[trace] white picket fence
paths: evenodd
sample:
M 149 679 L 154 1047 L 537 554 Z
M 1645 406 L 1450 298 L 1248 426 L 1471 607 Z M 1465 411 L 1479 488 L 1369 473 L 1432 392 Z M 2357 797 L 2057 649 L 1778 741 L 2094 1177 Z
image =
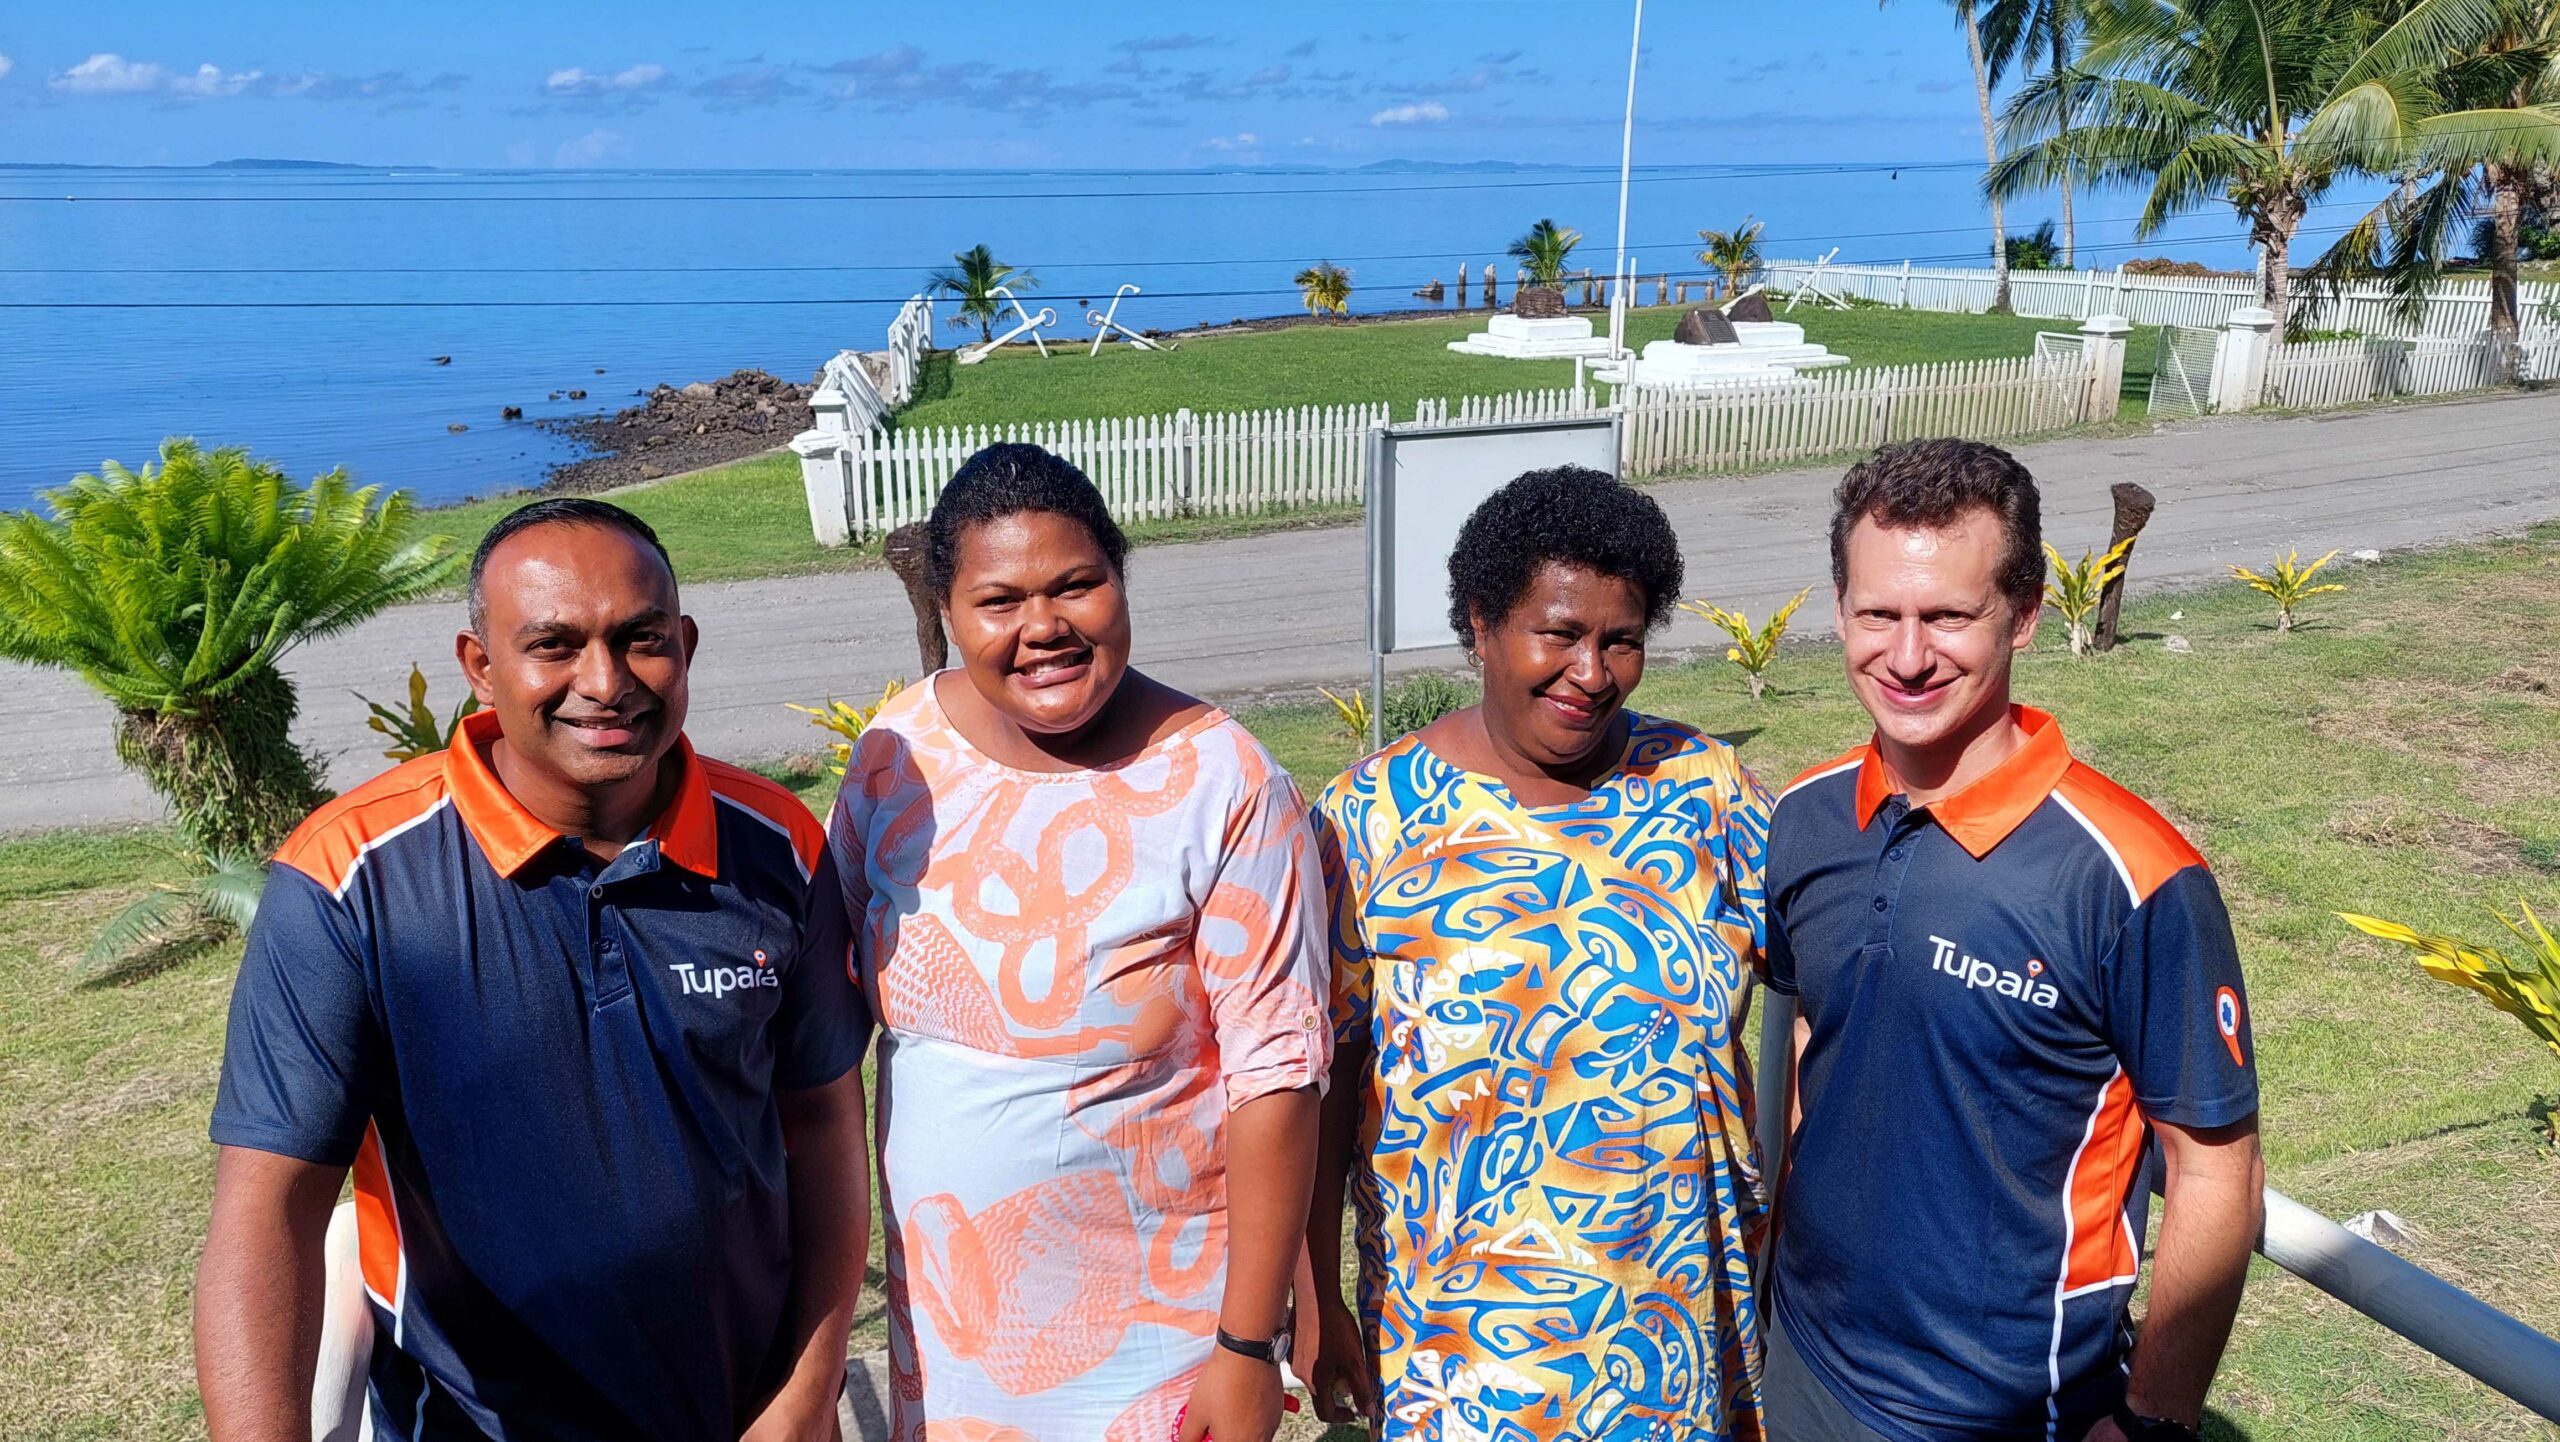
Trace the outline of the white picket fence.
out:
M 913 396 L 925 353 L 929 349 L 933 319 L 931 302 L 921 294 L 909 298 L 887 330 L 887 348 L 879 354 L 885 362 L 886 386 L 875 382 L 861 352 L 843 349 L 822 366 L 818 390 L 811 398 L 815 424 L 822 430 L 857 434 L 875 430 Z
M 1631 476 L 1739 470 L 1932 435 L 2003 439 L 2065 428 L 2115 414 L 2098 365 L 2076 345 L 2060 345 L 2023 357 L 1825 372 L 1696 390 L 1629 388 L 1612 407 L 1588 386 L 1421 400 L 1412 419 L 1436 426 L 1619 416 L 1624 418 L 1622 468 Z M 997 425 L 900 429 L 850 437 L 841 454 L 851 536 L 877 535 L 927 516 L 945 484 L 969 456 L 998 441 L 1035 443 L 1071 461 L 1094 481 L 1115 516 L 1125 521 L 1242 514 L 1361 503 L 1366 436 L 1394 418 L 1384 403 Z
M 2235 309 L 2259 304 L 2260 288 L 2253 276 L 2186 277 L 2131 274 L 2117 270 L 2011 271 L 2012 311 L 2026 317 L 2083 319 L 2111 312 L 2143 325 L 2219 326 Z M 2394 296 L 2384 287 L 2352 287 L 2316 308 L 2317 326 L 2383 336 L 2469 337 L 2487 329 L 2490 315 L 2489 284 L 2485 277 L 2448 280 L 2430 293 L 2416 326 L 2399 316 Z M 1901 265 L 1828 265 L 1821 269 L 1820 284 L 1834 293 L 1910 309 L 1961 312 L 1987 311 L 1995 294 L 1995 273 L 1989 268 L 1920 267 Z M 2519 286 L 2519 303 L 2528 333 L 2560 327 L 2560 283 L 2528 282 Z M 1815 261 L 1778 259 L 1765 265 L 1765 283 L 1773 290 L 1792 291 L 1814 276 Z
M 2271 406 L 2299 410 L 2353 404 L 2380 399 L 2451 394 L 2507 384 L 2519 360 L 2491 337 L 2465 341 L 2358 339 L 2290 344 L 2277 348 L 2269 362 L 2264 402 Z
M 903 405 L 914 395 L 925 353 L 931 348 L 934 319 L 932 301 L 920 293 L 909 298 L 887 329 L 887 355 L 890 380 L 885 396 L 891 410 Z
M 1043 447 L 1075 464 L 1096 484 L 1114 516 L 1124 521 L 1222 515 L 1361 502 L 1364 446 L 1370 430 L 1389 423 L 1389 407 L 1382 403 L 1215 413 L 1189 412 L 1084 420 L 904 429 L 860 437 L 848 452 L 848 496 L 853 535 L 878 534 L 926 517 L 950 476 L 975 452 L 999 442 L 1025 442 Z

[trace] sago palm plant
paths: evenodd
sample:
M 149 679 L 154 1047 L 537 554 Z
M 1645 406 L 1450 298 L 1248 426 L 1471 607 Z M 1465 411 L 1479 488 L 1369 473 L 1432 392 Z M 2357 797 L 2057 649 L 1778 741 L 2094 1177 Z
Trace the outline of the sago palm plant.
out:
M 229 931 L 246 932 L 254 920 L 267 878 L 262 857 L 232 854 L 190 858 L 195 872 L 180 882 L 157 884 L 109 921 L 83 955 L 74 972 L 81 985 L 122 981 L 138 970 L 189 955 Z
M 1353 287 L 1351 272 L 1327 260 L 1302 270 L 1295 275 L 1292 282 L 1301 289 L 1303 304 L 1310 315 L 1332 314 L 1338 316 L 1346 314 Z
M 1037 287 L 1037 277 L 996 260 L 984 243 L 953 255 L 954 266 L 930 273 L 926 286 L 960 302 L 948 324 L 962 328 L 974 322 L 980 328 L 982 341 L 992 341 L 991 321 L 1004 311 L 1005 299 L 994 292 L 1000 288 L 1017 295 Z
M 188 440 L 172 440 L 138 473 L 114 463 L 44 495 L 49 515 L 19 512 L 0 520 L 0 657 L 76 671 L 118 709 L 117 753 L 165 799 L 189 848 L 203 857 L 265 856 L 325 794 L 315 762 L 290 737 L 298 700 L 277 662 L 297 642 L 334 633 L 443 584 L 455 570 L 450 537 L 418 535 L 407 495 L 352 487 L 338 470 L 296 487 L 279 468 L 235 448 L 207 452 Z
M 1570 254 L 1583 238 L 1580 231 L 1558 226 L 1551 218 L 1542 218 L 1506 248 L 1508 256 L 1521 262 L 1531 285 L 1554 286 L 1561 281 Z
M 1721 291 L 1727 295 L 1738 294 L 1762 263 L 1760 241 L 1765 224 L 1747 215 L 1744 222 L 1729 232 L 1703 228 L 1697 232 L 1704 245 L 1696 257 L 1719 277 Z

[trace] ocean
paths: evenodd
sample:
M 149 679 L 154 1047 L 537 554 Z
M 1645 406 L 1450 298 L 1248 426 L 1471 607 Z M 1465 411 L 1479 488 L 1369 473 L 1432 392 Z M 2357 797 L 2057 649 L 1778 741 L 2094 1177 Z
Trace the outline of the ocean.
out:
M 618 409 L 649 388 L 759 367 L 800 382 L 840 348 L 876 348 L 899 304 L 954 252 L 981 242 L 1038 278 L 1025 302 L 1058 310 L 1053 339 L 1088 340 L 1085 312 L 1134 282 L 1119 320 L 1167 329 L 1298 310 L 1292 274 L 1320 258 L 1352 270 L 1357 313 L 1418 307 L 1413 290 L 1495 261 L 1511 292 L 1503 246 L 1541 216 L 1585 232 L 1574 261 L 1607 270 L 1615 232 L 1615 169 L 1483 168 L 1338 171 L 413 172 L 355 169 L 0 169 L 0 509 L 113 459 L 138 468 L 168 435 L 246 447 L 304 477 L 341 465 L 359 482 L 406 488 L 432 503 L 532 487 L 574 448 L 531 422 Z M 1639 169 L 1631 188 L 1630 251 L 1642 270 L 1697 274 L 1695 230 L 1760 217 L 1773 258 L 1841 248 L 1841 260 L 1971 262 L 1988 247 L 1970 166 L 1703 165 Z M 2248 255 L 2229 216 L 2203 216 L 2150 243 L 2131 244 L 2131 196 L 2084 199 L 2081 242 L 2091 262 L 2162 253 L 2244 267 Z M 2012 210 L 2020 229 L 2051 211 L 2031 203 Z

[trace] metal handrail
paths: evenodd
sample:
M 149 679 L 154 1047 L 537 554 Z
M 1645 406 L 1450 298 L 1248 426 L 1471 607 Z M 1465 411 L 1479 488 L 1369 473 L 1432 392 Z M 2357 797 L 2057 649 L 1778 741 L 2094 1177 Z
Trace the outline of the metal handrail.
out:
M 2257 1250 L 2270 1261 L 2547 1420 L 2560 1423 L 2560 1342 L 2423 1268 L 2351 1232 L 2270 1187 L 2265 1192 L 2265 1224 Z M 1761 1011 L 1758 1125 L 1762 1174 L 1774 1184 L 1782 1173 L 1792 1101 L 1792 1068 L 1782 1064 L 1791 1052 L 1797 1000 L 1760 986 L 1756 1003 Z M 1768 1275 L 1769 1258 L 1764 1254 L 1760 1275 Z

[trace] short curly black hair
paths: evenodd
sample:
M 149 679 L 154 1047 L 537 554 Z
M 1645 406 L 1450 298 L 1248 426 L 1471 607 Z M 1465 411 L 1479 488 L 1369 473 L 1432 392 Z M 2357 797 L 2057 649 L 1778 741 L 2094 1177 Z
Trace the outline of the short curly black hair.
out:
M 1550 563 L 1574 566 L 1633 583 L 1644 593 L 1648 630 L 1660 627 L 1670 617 L 1685 576 L 1677 536 L 1658 504 L 1650 496 L 1602 472 L 1574 465 L 1525 472 L 1487 497 L 1463 524 L 1452 547 L 1449 578 L 1450 622 L 1462 645 L 1474 649 L 1473 616 L 1496 622 L 1509 615 L 1530 586 L 1540 566 Z
M 955 577 L 959 543 L 969 528 L 1023 512 L 1054 514 L 1082 524 L 1104 554 L 1114 574 L 1125 578 L 1128 542 L 1093 482 L 1074 464 L 1035 444 L 998 442 L 973 454 L 946 483 L 926 523 L 927 581 L 934 596 L 947 600 Z

